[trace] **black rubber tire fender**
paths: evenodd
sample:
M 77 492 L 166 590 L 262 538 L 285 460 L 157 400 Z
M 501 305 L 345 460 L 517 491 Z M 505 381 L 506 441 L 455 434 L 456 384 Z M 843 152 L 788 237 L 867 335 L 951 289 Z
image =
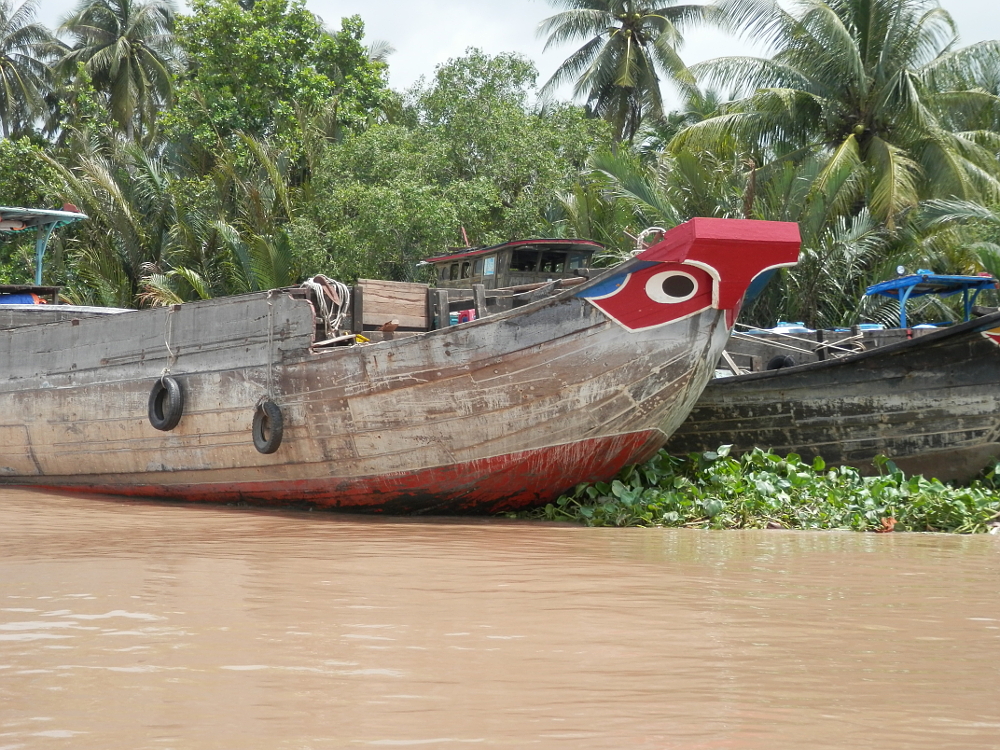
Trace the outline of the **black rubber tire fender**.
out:
M 766 366 L 766 370 L 776 370 L 795 366 L 796 364 L 795 360 L 791 357 L 787 355 L 777 355 L 768 362 Z
M 253 443 L 257 451 L 263 454 L 270 454 L 275 452 L 281 444 L 283 433 L 283 417 L 280 407 L 269 399 L 261 402 L 255 411 L 252 426 Z
M 148 402 L 148 418 L 150 423 L 156 430 L 169 431 L 175 428 L 182 417 L 184 404 L 184 397 L 183 390 L 179 382 L 170 376 L 163 376 L 156 381 L 151 390 Z

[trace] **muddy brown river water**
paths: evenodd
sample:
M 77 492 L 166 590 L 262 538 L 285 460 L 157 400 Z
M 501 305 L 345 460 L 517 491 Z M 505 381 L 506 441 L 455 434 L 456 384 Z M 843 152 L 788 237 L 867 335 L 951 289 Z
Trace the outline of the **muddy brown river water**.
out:
M 1000 536 L 594 529 L 512 522 L 399 520 L 106 500 L 0 488 L 0 748 L 200 749 L 319 749 L 348 747 L 655 748 L 762 750 L 826 748 L 1000 748 Z

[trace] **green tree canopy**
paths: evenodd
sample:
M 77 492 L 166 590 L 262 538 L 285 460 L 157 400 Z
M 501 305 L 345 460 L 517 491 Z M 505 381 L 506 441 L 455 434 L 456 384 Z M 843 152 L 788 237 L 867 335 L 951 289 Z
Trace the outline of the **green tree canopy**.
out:
M 692 67 L 699 76 L 743 93 L 718 115 L 685 129 L 675 140 L 673 148 L 747 153 L 757 165 L 822 156 L 827 164 L 815 183 L 821 192 L 828 183 L 842 185 L 844 172 L 858 175 L 856 194 L 841 196 L 855 206 L 867 204 L 875 216 L 892 226 L 903 210 L 914 207 L 920 199 L 933 197 L 990 198 L 1000 192 L 999 133 L 978 123 L 996 121 L 1000 98 L 980 87 L 976 77 L 995 68 L 1000 42 L 990 41 L 955 50 L 956 32 L 952 18 L 933 0 L 800 0 L 791 13 L 773 0 L 723 0 L 720 10 L 735 28 L 778 49 L 773 58 L 721 58 Z
M 190 139 L 210 152 L 236 132 L 277 140 L 291 147 L 299 115 L 330 109 L 338 126 L 360 127 L 387 98 L 385 63 L 370 58 L 363 41 L 365 27 L 359 17 L 344 18 L 341 31 L 328 33 L 320 19 L 306 9 L 304 0 L 260 0 L 246 8 L 235 0 L 193 0 L 192 13 L 179 19 L 179 40 L 187 54 L 190 68 L 179 88 L 178 103 L 171 115 L 171 136 L 180 141 Z
M 545 229 L 545 211 L 560 191 L 570 189 L 591 150 L 608 140 L 607 127 L 575 107 L 557 107 L 538 113 L 526 107 L 536 75 L 532 64 L 516 54 L 489 56 L 472 49 L 466 55 L 439 67 L 432 81 L 411 92 L 410 126 L 378 125 L 332 146 L 316 171 L 310 191 L 314 197 L 306 211 L 321 234 L 314 237 L 328 270 L 343 278 L 370 275 L 408 278 L 418 260 L 464 243 L 463 229 L 471 244 L 489 244 L 519 237 L 536 236 Z

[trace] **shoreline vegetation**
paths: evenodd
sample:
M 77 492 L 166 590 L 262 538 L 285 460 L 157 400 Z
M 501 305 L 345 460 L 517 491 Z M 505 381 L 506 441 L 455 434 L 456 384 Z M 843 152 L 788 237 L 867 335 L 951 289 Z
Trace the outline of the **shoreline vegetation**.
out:
M 761 528 L 811 530 L 849 530 L 881 533 L 898 532 L 1000 533 L 1000 462 L 966 487 L 917 476 L 907 476 L 885 457 L 875 459 L 881 474 L 866 477 L 850 466 L 829 466 L 819 457 L 809 464 L 795 453 L 784 456 L 758 449 L 738 457 L 731 456 L 727 445 L 713 451 L 673 457 L 662 450 L 647 463 L 626 467 L 609 483 L 580 484 L 571 492 L 542 507 L 511 516 L 524 519 L 576 522 L 588 526 L 682 527 L 712 529 Z
M 898 320 L 898 302 L 862 294 L 903 267 L 945 274 L 1000 273 L 1000 39 L 962 46 L 955 22 L 938 0 L 811 0 L 680 4 L 662 0 L 547 0 L 553 15 L 523 30 L 568 55 L 546 83 L 531 60 L 516 53 L 487 54 L 473 45 L 403 92 L 388 87 L 394 40 L 369 40 L 358 14 L 330 25 L 298 0 L 80 0 L 54 29 L 35 21 L 42 0 L 0 0 L 0 192 L 6 205 L 43 208 L 73 205 L 90 218 L 53 236 L 42 283 L 63 287 L 62 297 L 77 304 L 146 308 L 285 287 L 320 273 L 348 284 L 359 278 L 432 282 L 423 260 L 451 247 L 486 246 L 527 237 L 586 238 L 606 246 L 600 264 L 628 257 L 644 228 L 671 227 L 698 216 L 798 222 L 802 238 L 802 258 L 796 268 L 782 269 L 740 316 L 743 324 L 769 328 L 782 319 L 822 329 Z M 766 42 L 766 57 L 728 56 L 686 65 L 683 33 L 700 26 Z M 34 241 L 24 232 L 0 242 L 0 284 L 21 284 L 35 277 Z M 958 301 L 913 305 L 912 323 L 951 321 L 961 313 Z

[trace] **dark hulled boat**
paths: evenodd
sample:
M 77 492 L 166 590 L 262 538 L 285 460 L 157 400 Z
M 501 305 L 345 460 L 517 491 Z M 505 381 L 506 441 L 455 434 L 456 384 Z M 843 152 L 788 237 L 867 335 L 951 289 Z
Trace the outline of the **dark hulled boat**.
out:
M 787 349 L 771 348 L 781 337 L 772 334 L 742 353 L 755 352 L 756 360 L 791 365 L 712 380 L 687 420 L 668 441 L 667 449 L 677 454 L 714 449 L 728 443 L 736 454 L 758 447 L 782 454 L 795 452 L 810 460 L 818 455 L 831 464 L 852 465 L 869 474 L 877 470 L 872 460 L 879 455 L 887 456 L 906 472 L 962 482 L 977 476 L 1000 452 L 1000 312 L 946 327 L 868 332 L 868 337 L 841 333 L 841 341 L 872 348 L 850 354 L 844 346 L 830 346 L 837 336 L 815 337 L 823 360 L 814 354 L 805 364 L 781 362 Z M 966 286 L 964 305 L 967 317 L 975 297 L 968 291 L 995 286 L 996 279 L 976 277 L 937 277 L 927 274 L 873 286 L 870 293 L 893 293 L 903 302 L 901 315 L 905 316 L 905 300 L 916 293 L 959 293 Z

